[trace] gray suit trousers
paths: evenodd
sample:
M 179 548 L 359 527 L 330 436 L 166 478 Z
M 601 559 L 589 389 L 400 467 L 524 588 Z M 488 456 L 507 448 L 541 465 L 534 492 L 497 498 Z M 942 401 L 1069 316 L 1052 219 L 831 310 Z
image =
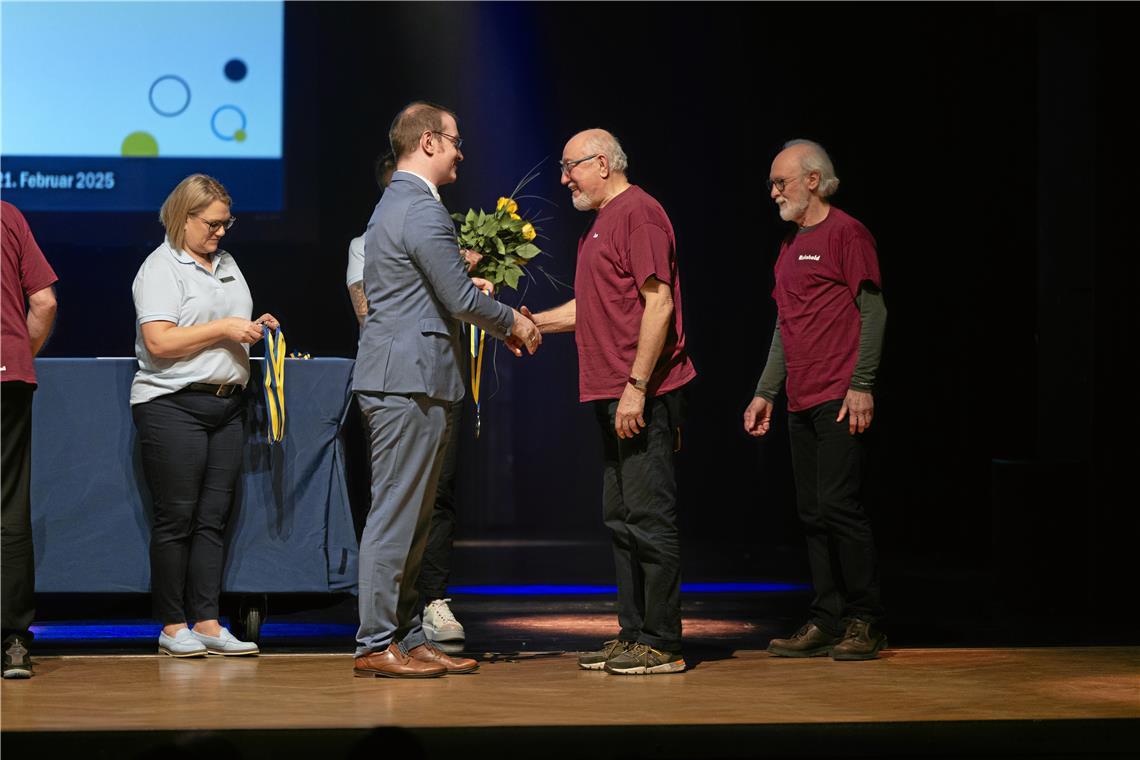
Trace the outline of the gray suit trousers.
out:
M 448 403 L 419 394 L 357 393 L 357 401 L 368 422 L 368 432 L 371 442 L 372 502 L 361 539 L 359 558 L 359 617 L 356 656 L 383 650 L 395 640 L 406 651 L 426 642 L 421 623 L 419 598 L 416 585 L 429 532 L 431 513 L 448 436 Z

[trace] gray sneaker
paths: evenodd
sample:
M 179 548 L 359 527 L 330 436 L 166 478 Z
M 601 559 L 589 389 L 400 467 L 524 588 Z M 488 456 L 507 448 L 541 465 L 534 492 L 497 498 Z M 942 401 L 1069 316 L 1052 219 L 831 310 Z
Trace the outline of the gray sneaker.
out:
M 30 678 L 34 675 L 33 665 L 27 645 L 27 641 L 22 635 L 12 634 L 3 644 L 3 665 L 2 678 L 7 679 L 25 679 Z
M 158 650 L 161 654 L 165 654 L 174 657 L 197 657 L 206 655 L 207 650 L 203 643 L 195 638 L 187 628 L 180 628 L 173 637 L 161 632 L 158 641 Z
M 232 635 L 226 627 L 221 627 L 219 636 L 215 637 L 202 634 L 192 630 L 190 632 L 193 637 L 204 646 L 206 652 L 210 654 L 231 656 L 256 655 L 260 652 L 258 646 L 255 642 L 241 641 Z
M 616 639 L 604 642 L 600 650 L 580 653 L 578 659 L 578 664 L 580 668 L 588 670 L 602 670 L 610 659 L 623 653 L 635 645 L 635 642 Z
M 687 666 L 680 652 L 672 652 L 656 649 L 645 643 L 636 643 L 623 653 L 612 658 L 605 662 L 604 669 L 607 673 L 622 675 L 637 675 L 675 673 L 684 671 Z

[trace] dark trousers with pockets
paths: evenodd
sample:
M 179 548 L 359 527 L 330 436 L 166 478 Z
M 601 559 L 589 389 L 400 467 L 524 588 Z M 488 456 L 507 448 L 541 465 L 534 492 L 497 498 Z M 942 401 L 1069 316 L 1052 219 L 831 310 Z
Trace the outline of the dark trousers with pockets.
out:
M 862 434 L 851 435 L 848 420 L 836 421 L 842 402 L 836 399 L 799 412 L 789 412 L 789 433 L 799 516 L 805 532 L 815 595 L 811 608 L 811 621 L 831 635 L 843 635 L 845 618 L 857 617 L 870 622 L 878 622 L 883 614 L 876 557 L 870 522 L 863 508 L 860 497 L 864 459 Z
M 152 597 L 155 617 L 165 625 L 218 618 L 224 559 L 224 533 L 232 508 L 237 478 L 241 467 L 244 436 L 242 418 L 244 406 L 241 392 L 224 399 L 205 392 L 179 391 L 131 407 L 139 437 L 144 474 L 153 499 L 154 513 L 150 551 Z
M 644 418 L 648 426 L 632 439 L 619 439 L 613 429 L 618 400 L 594 401 L 594 407 L 603 443 L 603 521 L 611 533 L 617 577 L 620 639 L 641 642 L 665 651 L 680 651 L 682 642 L 680 602 L 680 549 L 676 502 L 677 493 L 673 461 L 675 440 L 682 421 L 684 402 L 680 389 L 646 400 Z

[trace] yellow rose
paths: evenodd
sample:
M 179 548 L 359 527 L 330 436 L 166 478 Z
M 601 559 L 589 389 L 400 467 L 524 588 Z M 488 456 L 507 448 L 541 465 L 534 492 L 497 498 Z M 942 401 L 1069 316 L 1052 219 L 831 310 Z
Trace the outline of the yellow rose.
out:
M 497 203 L 496 211 L 502 211 L 505 207 L 509 214 L 516 214 L 518 206 L 516 202 L 510 198 L 500 197 Z
M 510 213 L 510 218 L 514 220 L 521 220 L 521 216 L 516 213 L 511 212 L 513 213 Z
M 536 236 L 536 231 L 530 222 L 524 224 L 521 230 L 522 235 L 525 240 L 529 241 L 533 240 Z
M 496 211 L 500 211 L 512 201 L 508 198 L 504 197 L 500 197 L 497 202 Z

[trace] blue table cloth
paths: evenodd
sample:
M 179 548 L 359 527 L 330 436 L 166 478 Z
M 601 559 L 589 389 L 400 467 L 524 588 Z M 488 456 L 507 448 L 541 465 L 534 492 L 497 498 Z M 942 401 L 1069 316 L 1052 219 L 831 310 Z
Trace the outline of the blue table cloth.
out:
M 38 389 L 34 396 L 32 480 L 32 520 L 36 562 L 36 587 L 39 592 L 149 592 L 149 544 L 153 509 L 140 462 L 138 442 L 129 407 L 129 388 L 137 365 L 135 359 L 36 359 Z M 282 444 L 267 444 L 262 361 L 253 360 L 247 407 L 242 473 L 228 532 L 223 590 L 235 592 L 314 592 L 355 591 L 357 576 L 357 546 L 345 478 L 343 425 L 351 399 L 351 359 L 289 360 L 285 360 L 286 434 Z

